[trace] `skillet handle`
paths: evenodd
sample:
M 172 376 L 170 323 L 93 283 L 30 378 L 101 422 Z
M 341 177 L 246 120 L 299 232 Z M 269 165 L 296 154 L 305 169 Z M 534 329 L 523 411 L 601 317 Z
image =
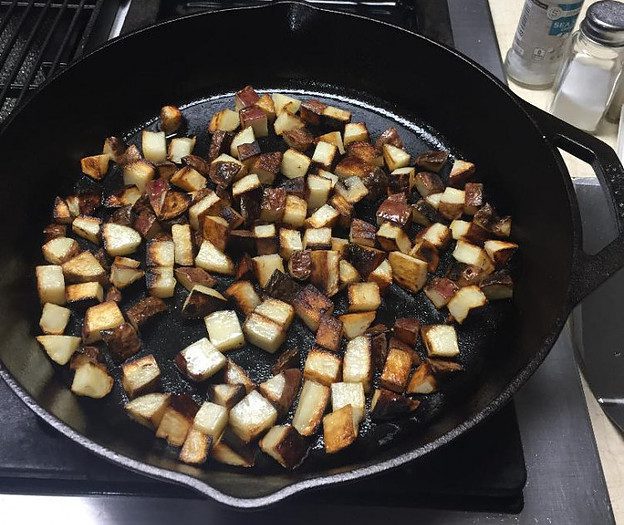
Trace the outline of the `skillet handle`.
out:
M 606 189 L 611 214 L 617 225 L 617 237 L 599 252 L 593 255 L 586 254 L 582 248 L 582 241 L 574 250 L 569 302 L 570 310 L 586 296 L 624 266 L 624 169 L 614 150 L 601 140 L 559 119 L 540 109 L 525 103 L 526 107 L 548 139 L 556 146 L 591 165 L 601 185 Z

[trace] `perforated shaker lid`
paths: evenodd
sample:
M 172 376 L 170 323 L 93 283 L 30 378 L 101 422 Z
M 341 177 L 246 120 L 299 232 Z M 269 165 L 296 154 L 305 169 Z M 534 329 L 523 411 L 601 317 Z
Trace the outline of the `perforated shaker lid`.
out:
M 605 46 L 614 47 L 624 46 L 624 3 L 614 0 L 602 0 L 591 5 L 588 9 L 585 17 L 581 24 L 581 30 L 590 39 Z

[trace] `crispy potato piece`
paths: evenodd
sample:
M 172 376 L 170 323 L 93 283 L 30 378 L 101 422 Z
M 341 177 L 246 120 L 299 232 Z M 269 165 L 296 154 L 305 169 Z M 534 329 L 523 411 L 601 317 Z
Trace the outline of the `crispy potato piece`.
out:
M 340 409 L 329 414 L 323 417 L 323 434 L 325 446 L 325 452 L 329 454 L 339 452 L 354 442 L 357 436 L 357 430 L 354 424 L 352 406 L 349 404 Z

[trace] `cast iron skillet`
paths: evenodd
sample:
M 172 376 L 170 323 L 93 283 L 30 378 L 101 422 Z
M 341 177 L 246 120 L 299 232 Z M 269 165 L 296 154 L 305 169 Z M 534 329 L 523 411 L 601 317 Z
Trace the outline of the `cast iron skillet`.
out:
M 242 508 L 268 505 L 302 490 L 376 474 L 428 453 L 462 434 L 505 404 L 543 360 L 556 339 L 572 307 L 624 264 L 624 203 L 623 168 L 607 145 L 524 103 L 480 67 L 454 51 L 398 28 L 351 15 L 333 13 L 298 2 L 279 2 L 269 6 L 229 10 L 185 18 L 140 31 L 99 49 L 48 82 L 25 107 L 13 114 L 0 136 L 3 177 L 0 193 L 0 335 L 3 378 L 36 413 L 67 436 L 100 455 L 136 471 L 183 484 L 224 503 Z M 81 155 L 100 150 L 103 137 L 120 133 L 130 140 L 138 129 L 153 120 L 162 103 L 187 104 L 185 112 L 192 122 L 206 122 L 210 112 L 231 102 L 231 92 L 249 83 L 261 90 L 276 89 L 327 98 L 354 111 L 354 120 L 365 119 L 374 136 L 391 124 L 397 125 L 414 154 L 428 147 L 444 147 L 477 163 L 491 199 L 501 211 L 514 215 L 513 237 L 522 247 L 513 305 L 490 305 L 482 317 L 459 328 L 465 374 L 441 393 L 428 399 L 411 420 L 373 426 L 366 424 L 358 444 L 333 458 L 314 451 L 301 468 L 289 474 L 265 459 L 249 472 L 212 464 L 202 469 L 179 464 L 174 453 L 124 416 L 118 389 L 105 402 L 77 398 L 70 393 L 65 374 L 53 367 L 33 341 L 40 309 L 33 287 L 33 268 L 40 260 L 41 228 L 47 223 L 53 196 L 73 192 Z M 580 218 L 573 188 L 557 146 L 591 163 L 609 193 L 612 212 L 618 223 L 618 237 L 601 252 L 590 257 L 582 252 Z M 199 325 L 181 326 L 176 312 L 144 336 L 145 350 L 156 353 L 164 370 L 165 387 L 178 391 L 190 388 L 168 364 L 173 353 L 205 333 Z M 415 314 L 427 323 L 443 319 L 421 298 L 413 299 L 394 287 L 387 301 L 389 311 Z M 260 380 L 268 375 L 269 357 L 251 349 L 231 356 Z M 198 154 L 206 153 L 206 132 L 199 127 L 187 130 L 198 135 Z M 310 341 L 296 329 L 292 338 L 306 350 Z

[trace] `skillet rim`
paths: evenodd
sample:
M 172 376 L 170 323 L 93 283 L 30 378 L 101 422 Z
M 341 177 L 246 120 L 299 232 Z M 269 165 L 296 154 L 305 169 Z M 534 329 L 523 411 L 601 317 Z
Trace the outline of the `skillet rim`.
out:
M 487 406 L 462 423 L 433 441 L 420 447 L 387 460 L 337 474 L 323 475 L 295 482 L 265 496 L 250 498 L 235 497 L 224 493 L 192 475 L 157 467 L 131 458 L 98 444 L 74 429 L 40 406 L 8 370 L 0 358 L 0 376 L 23 402 L 38 416 L 67 437 L 100 457 L 133 471 L 155 478 L 184 485 L 229 507 L 256 509 L 269 506 L 303 491 L 376 475 L 409 462 L 445 445 L 497 412 L 530 377 L 544 360 L 561 333 L 570 313 L 568 303 L 563 303 L 560 316 L 553 321 L 551 332 L 528 363 Z M 570 248 L 570 260 L 582 242 L 580 215 L 569 173 L 561 155 L 550 139 L 541 129 L 528 104 L 515 95 L 504 83 L 476 62 L 456 50 L 414 32 L 386 22 L 374 20 L 358 14 L 340 12 L 295 0 L 280 0 L 269 4 L 219 9 L 164 21 L 126 34 L 105 43 L 56 73 L 40 85 L 18 109 L 12 112 L 0 128 L 0 140 L 18 117 L 47 87 L 60 79 L 68 72 L 112 46 L 122 45 L 126 41 L 146 32 L 155 31 L 167 25 L 190 19 L 205 17 L 231 11 L 243 11 L 259 9 L 277 9 L 283 6 L 294 6 L 335 16 L 349 17 L 370 23 L 381 25 L 417 38 L 446 52 L 488 78 L 513 105 L 525 115 L 552 155 L 562 179 L 568 199 L 571 223 L 572 242 Z M 571 281 L 568 281 L 567 297 L 570 297 Z

